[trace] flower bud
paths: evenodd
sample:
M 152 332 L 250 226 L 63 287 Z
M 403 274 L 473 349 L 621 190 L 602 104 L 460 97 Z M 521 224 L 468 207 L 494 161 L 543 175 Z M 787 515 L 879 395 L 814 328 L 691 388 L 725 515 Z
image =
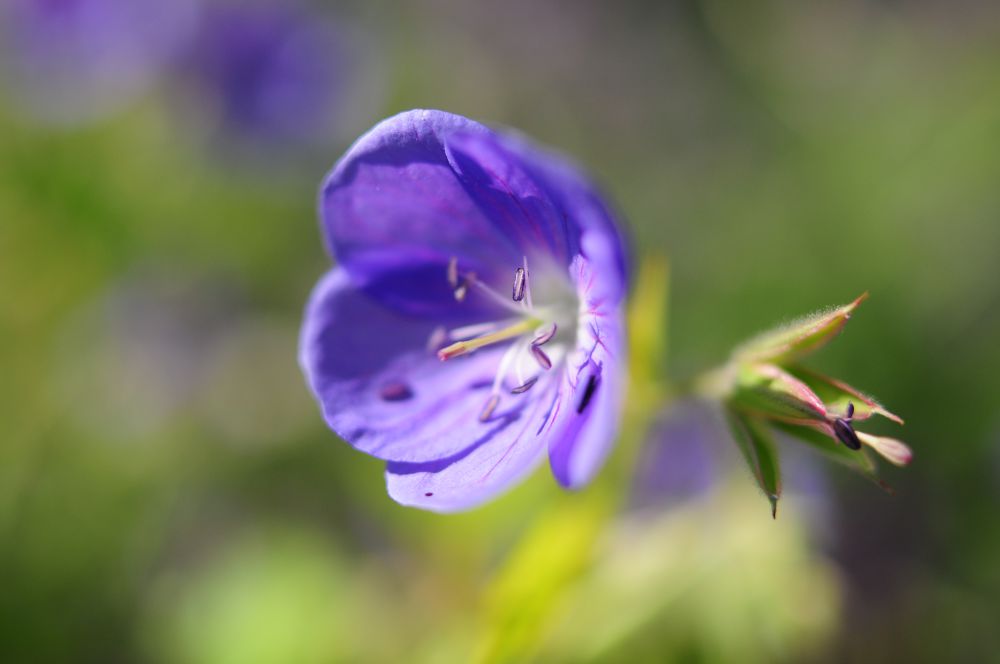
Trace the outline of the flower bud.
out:
M 758 483 L 774 507 L 780 492 L 777 456 L 769 442 L 768 425 L 811 445 L 833 459 L 847 464 L 885 487 L 876 477 L 874 463 L 864 450 L 868 447 L 897 466 L 907 465 L 912 459 L 912 450 L 902 441 L 855 431 L 855 424 L 879 415 L 901 425 L 903 420 L 886 409 L 873 398 L 843 382 L 802 367 L 798 361 L 824 345 L 840 332 L 856 308 L 868 295 L 864 294 L 851 303 L 810 316 L 760 335 L 736 349 L 727 365 L 713 374 L 729 413 L 734 437 Z

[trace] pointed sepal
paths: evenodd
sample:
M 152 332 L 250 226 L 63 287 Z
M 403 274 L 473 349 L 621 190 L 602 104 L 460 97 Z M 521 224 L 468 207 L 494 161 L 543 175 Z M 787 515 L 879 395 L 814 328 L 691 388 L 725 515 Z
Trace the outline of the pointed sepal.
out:
M 827 420 L 827 411 L 823 402 L 806 383 L 776 365 L 765 363 L 743 365 L 737 368 L 735 383 L 728 400 L 731 405 L 740 410 L 768 418 L 797 422 L 805 420 Z
M 850 403 L 854 407 L 853 420 L 864 420 L 874 415 L 879 415 L 901 425 L 905 423 L 903 419 L 888 410 L 870 396 L 843 382 L 798 366 L 785 368 L 790 374 L 807 385 L 812 391 L 825 405 L 827 412 L 832 416 L 845 417 Z
M 780 466 L 774 441 L 769 431 L 756 419 L 730 409 L 727 412 L 727 419 L 735 441 L 760 488 L 771 504 L 772 518 L 776 518 L 777 504 L 781 494 Z
M 849 304 L 816 313 L 759 335 L 734 351 L 734 359 L 739 362 L 760 362 L 783 363 L 797 360 L 819 349 L 835 337 L 842 329 L 854 311 L 868 296 L 867 291 Z

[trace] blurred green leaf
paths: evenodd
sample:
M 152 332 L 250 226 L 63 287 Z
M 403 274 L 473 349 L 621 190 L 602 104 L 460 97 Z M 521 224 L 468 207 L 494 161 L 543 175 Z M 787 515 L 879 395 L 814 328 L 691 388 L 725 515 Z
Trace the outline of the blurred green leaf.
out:
M 485 591 L 486 623 L 478 658 L 481 662 L 502 662 L 521 661 L 536 649 L 552 620 L 555 607 L 559 605 L 567 588 L 590 563 L 595 543 L 602 526 L 609 516 L 609 505 L 603 492 L 561 499 L 538 517 L 518 543 Z

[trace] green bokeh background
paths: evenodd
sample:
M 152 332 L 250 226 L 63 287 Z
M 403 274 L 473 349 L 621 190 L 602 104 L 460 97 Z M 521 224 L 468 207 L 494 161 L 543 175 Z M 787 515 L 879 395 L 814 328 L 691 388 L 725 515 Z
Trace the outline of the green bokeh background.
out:
M 110 118 L 72 130 L 47 128 L 14 110 L 12 89 L 0 101 L 0 659 L 4 661 L 303 662 L 364 661 L 997 661 L 1000 644 L 1000 411 L 1000 13 L 987 2 L 571 2 L 515 0 L 492 4 L 429 1 L 315 7 L 361 25 L 380 61 L 372 70 L 381 94 L 329 149 L 286 153 L 262 163 L 233 159 L 175 110 L 178 90 L 169 79 Z M 577 158 L 597 176 L 627 219 L 638 264 L 667 257 L 671 278 L 650 299 L 669 306 L 669 326 L 652 335 L 667 346 L 660 373 L 680 382 L 723 360 L 738 341 L 779 321 L 871 291 L 844 335 L 815 358 L 816 366 L 872 392 L 908 421 L 902 435 L 916 450 L 912 468 L 886 472 L 898 495 L 891 499 L 860 479 L 831 468 L 821 512 L 790 493 L 775 523 L 744 472 L 698 500 L 631 510 L 606 495 L 628 495 L 630 475 L 620 454 L 595 489 L 562 495 L 545 471 L 495 503 L 469 514 L 442 517 L 399 507 L 385 497 L 381 463 L 355 452 L 326 430 L 295 364 L 298 324 L 310 287 L 329 265 L 319 239 L 313 204 L 318 181 L 351 140 L 380 118 L 414 107 L 440 108 L 518 129 Z

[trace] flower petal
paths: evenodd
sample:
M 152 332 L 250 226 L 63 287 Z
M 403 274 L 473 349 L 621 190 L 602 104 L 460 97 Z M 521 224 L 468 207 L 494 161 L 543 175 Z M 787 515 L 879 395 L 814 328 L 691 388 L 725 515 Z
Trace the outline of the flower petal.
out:
M 600 277 L 601 297 L 614 302 L 625 296 L 629 280 L 627 236 L 618 220 L 620 216 L 607 204 L 607 199 L 591 179 L 564 156 L 536 144 L 516 132 L 502 135 L 505 148 L 511 153 L 520 157 L 524 169 L 544 190 L 567 220 L 574 224 L 581 236 L 579 243 L 582 252 L 593 264 L 600 263 Z
M 614 285 L 616 298 L 624 294 L 625 273 L 622 241 L 611 214 L 591 184 L 561 159 L 535 148 L 523 139 L 500 135 L 473 121 L 443 111 L 409 111 L 381 122 L 355 143 L 327 177 L 320 195 L 320 213 L 328 246 L 359 286 L 393 308 L 411 313 L 439 315 L 455 309 L 449 291 L 431 279 L 444 273 L 452 256 L 457 257 L 462 271 L 471 272 L 500 290 L 509 288 L 513 270 L 522 264 L 522 256 L 567 267 L 579 251 L 584 232 L 602 233 L 615 254 L 614 269 L 601 277 L 609 287 Z
M 868 434 L 863 432 L 856 432 L 858 437 L 861 442 L 870 447 L 876 452 L 892 463 L 898 466 L 904 466 L 909 464 L 912 460 L 913 454 L 910 448 L 904 443 L 896 439 Z
M 525 478 L 543 458 L 545 434 L 543 427 L 549 414 L 546 407 L 549 402 L 546 398 L 555 384 L 549 381 L 540 398 L 519 400 L 525 409 L 503 415 L 495 415 L 485 427 L 488 433 L 465 449 L 449 457 L 423 463 L 388 462 L 386 469 L 387 490 L 391 498 L 402 504 L 438 512 L 455 512 L 473 508 L 510 489 Z
M 482 213 L 448 160 L 444 145 L 446 138 L 457 131 L 467 134 L 491 133 L 489 129 L 463 117 L 439 111 L 419 110 L 402 113 L 379 123 L 352 146 L 327 177 L 320 193 L 320 215 L 328 246 L 356 283 L 375 297 L 401 311 L 436 314 L 455 308 L 444 278 L 449 260 L 456 255 L 462 271 L 472 271 L 489 282 L 500 278 L 497 266 L 513 268 L 521 263 L 522 253 L 512 240 Z M 426 274 L 442 274 L 437 288 L 427 288 Z M 511 278 L 505 271 L 502 280 Z M 403 293 L 399 287 L 409 284 Z
M 601 275 L 592 262 L 581 258 L 575 262 L 578 287 L 583 288 L 584 307 L 580 319 L 576 353 L 568 359 L 569 366 L 560 388 L 555 405 L 554 432 L 548 443 L 550 464 L 553 474 L 559 483 L 568 488 L 578 488 L 589 482 L 602 465 L 614 442 L 619 426 L 627 382 L 625 374 L 626 365 L 623 314 L 619 303 L 610 303 L 599 284 Z M 600 256 L 595 247 L 590 247 L 592 256 Z
M 505 398 L 489 422 L 478 421 L 503 349 L 483 349 L 470 356 L 442 363 L 426 346 L 434 330 L 434 322 L 402 315 L 376 302 L 354 286 L 345 270 L 337 267 L 318 283 L 307 309 L 300 342 L 300 361 L 309 385 L 320 404 L 328 425 L 355 448 L 382 459 L 411 463 L 434 461 L 462 453 L 494 437 L 509 437 L 512 423 L 521 417 L 526 404 L 541 394 L 544 385 L 538 385 L 522 397 Z
M 543 184 L 531 175 L 520 157 L 508 149 L 504 137 L 491 133 L 458 132 L 447 139 L 446 150 L 450 160 L 466 189 L 483 213 L 503 234 L 515 242 L 520 252 L 533 260 L 540 255 L 565 267 L 578 252 L 580 229 L 577 222 L 556 205 L 556 201 Z

